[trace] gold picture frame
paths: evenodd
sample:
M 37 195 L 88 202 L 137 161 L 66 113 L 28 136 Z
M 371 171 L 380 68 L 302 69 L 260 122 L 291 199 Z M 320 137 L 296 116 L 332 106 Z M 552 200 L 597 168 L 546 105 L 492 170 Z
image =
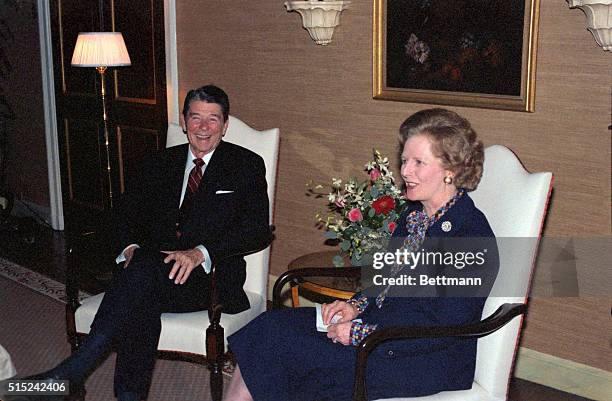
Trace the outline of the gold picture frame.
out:
M 539 11 L 539 0 L 524 0 L 520 1 L 492 0 L 485 2 L 474 0 L 374 0 L 373 37 L 373 99 L 534 112 L 535 108 L 536 63 Z

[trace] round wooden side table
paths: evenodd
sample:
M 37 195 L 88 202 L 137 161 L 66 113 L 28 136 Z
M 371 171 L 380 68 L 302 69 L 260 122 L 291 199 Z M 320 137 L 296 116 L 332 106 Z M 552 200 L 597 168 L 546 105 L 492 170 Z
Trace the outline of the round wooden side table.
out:
M 294 307 L 299 307 L 299 287 L 316 294 L 339 299 L 350 299 L 355 293 L 361 289 L 359 278 L 337 277 L 309 277 L 298 286 L 291 287 L 292 302 Z M 298 257 L 291 261 L 288 265 L 288 270 L 308 267 L 323 268 L 334 268 L 333 261 L 334 256 L 338 255 L 339 251 L 320 251 L 306 254 Z M 345 259 L 345 266 L 351 266 L 346 257 Z

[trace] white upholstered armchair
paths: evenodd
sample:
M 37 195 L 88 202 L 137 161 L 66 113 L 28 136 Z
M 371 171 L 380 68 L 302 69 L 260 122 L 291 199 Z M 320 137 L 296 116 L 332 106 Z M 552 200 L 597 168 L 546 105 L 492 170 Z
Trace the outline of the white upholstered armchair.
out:
M 484 212 L 497 238 L 500 261 L 499 272 L 490 296 L 486 301 L 481 322 L 464 326 L 438 327 L 391 327 L 375 331 L 358 345 L 353 401 L 368 401 L 366 380 L 367 360 L 370 352 L 384 342 L 402 339 L 434 337 L 451 337 L 478 338 L 475 378 L 471 390 L 442 392 L 431 396 L 412 398 L 396 398 L 378 401 L 506 401 L 510 377 L 518 346 L 523 314 L 527 311 L 527 302 L 539 239 L 546 213 L 552 182 L 552 173 L 528 173 L 515 154 L 506 147 L 495 145 L 485 149 L 484 173 L 478 188 L 470 194 L 478 208 Z M 287 283 L 297 287 L 309 276 L 334 276 L 349 275 L 354 277 L 359 275 L 359 268 L 340 269 L 303 268 L 289 271 L 280 276 L 274 287 L 274 305 L 280 305 L 281 288 Z
M 246 256 L 247 276 L 244 288 L 251 306 L 248 310 L 233 315 L 223 314 L 222 306 L 214 303 L 208 311 L 188 313 L 166 313 L 162 315 L 162 329 L 158 347 L 160 356 L 191 361 L 208 365 L 211 372 L 211 388 L 213 400 L 220 400 L 222 395 L 222 367 L 227 343 L 226 338 L 265 310 L 266 306 L 270 247 Z M 279 143 L 279 132 L 278 128 L 262 131 L 256 131 L 237 118 L 230 116 L 228 130 L 223 140 L 240 145 L 257 153 L 264 159 L 270 204 L 270 218 L 272 222 Z M 78 288 L 74 279 L 68 279 L 67 291 L 69 299 L 66 315 L 68 339 L 74 350 L 79 345 L 79 339 L 87 334 L 104 294 L 101 293 L 88 298 L 79 303 L 77 298 Z M 168 132 L 166 148 L 187 142 L 186 136 L 178 126 L 174 126 Z M 79 268 L 73 264 L 72 270 Z

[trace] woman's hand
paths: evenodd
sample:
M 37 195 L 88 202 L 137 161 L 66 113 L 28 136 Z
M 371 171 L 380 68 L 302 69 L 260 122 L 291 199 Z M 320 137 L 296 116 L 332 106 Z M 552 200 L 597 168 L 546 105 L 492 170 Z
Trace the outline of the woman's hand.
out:
M 346 346 L 350 344 L 350 330 L 352 326 L 352 321 L 342 322 L 344 323 L 331 324 L 328 328 L 327 337 L 331 339 L 334 343 L 338 342 Z
M 322 316 L 324 325 L 329 325 L 332 319 L 335 315 L 339 315 L 340 319 L 334 323 L 343 323 L 352 321 L 359 313 L 358 309 L 353 305 L 346 302 L 337 300 L 332 303 L 328 304 L 322 304 Z

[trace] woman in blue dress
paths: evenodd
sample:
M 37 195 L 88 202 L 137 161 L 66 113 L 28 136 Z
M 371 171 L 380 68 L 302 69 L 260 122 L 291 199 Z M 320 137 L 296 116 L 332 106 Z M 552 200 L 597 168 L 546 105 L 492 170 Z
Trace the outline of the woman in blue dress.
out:
M 336 301 L 322 306 L 323 321 L 327 325 L 336 317 L 326 333 L 317 331 L 315 307 L 277 310 L 265 312 L 227 340 L 237 361 L 237 368 L 224 397 L 225 401 L 299 401 L 350 401 L 354 377 L 356 346 L 370 333 L 383 327 L 413 325 L 417 326 L 456 325 L 479 321 L 486 298 L 497 273 L 498 259 L 494 235 L 483 213 L 475 207 L 467 192 L 476 188 L 482 175 L 484 154 L 482 145 L 468 121 L 451 111 L 443 109 L 427 109 L 410 116 L 400 127 L 401 173 L 405 186 L 405 197 L 412 201 L 399 218 L 393 240 L 399 240 L 403 249 L 415 253 L 454 251 L 455 258 L 468 252 L 481 255 L 477 265 L 458 268 L 446 259 L 424 267 L 422 262 L 415 268 L 405 269 L 395 266 L 390 269 L 393 275 L 408 273 L 416 278 L 423 274 L 434 280 L 442 274 L 458 275 L 479 274 L 483 284 L 473 289 L 426 283 L 420 286 L 382 286 L 375 292 L 358 293 L 349 301 Z M 390 341 L 377 348 L 369 358 L 367 375 L 368 393 L 371 399 L 424 396 L 443 391 L 470 389 L 473 383 L 476 354 L 476 341 L 452 338 Z

